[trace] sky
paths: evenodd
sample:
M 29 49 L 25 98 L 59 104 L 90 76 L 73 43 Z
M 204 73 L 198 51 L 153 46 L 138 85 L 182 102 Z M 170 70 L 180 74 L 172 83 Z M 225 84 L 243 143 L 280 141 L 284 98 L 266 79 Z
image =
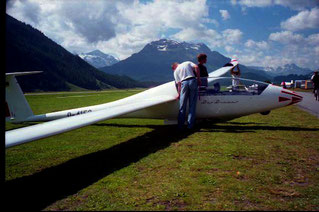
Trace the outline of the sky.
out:
M 6 7 L 6 13 L 19 20 L 30 25 L 44 33 L 48 37 L 72 53 L 78 54 L 92 51 L 97 49 L 105 53 L 113 55 L 122 60 L 141 50 L 147 43 L 164 38 L 181 42 L 204 43 L 213 51 L 217 51 L 226 56 L 238 59 L 241 64 L 253 66 L 276 67 L 294 63 L 302 68 L 319 69 L 319 0 L 8 0 Z

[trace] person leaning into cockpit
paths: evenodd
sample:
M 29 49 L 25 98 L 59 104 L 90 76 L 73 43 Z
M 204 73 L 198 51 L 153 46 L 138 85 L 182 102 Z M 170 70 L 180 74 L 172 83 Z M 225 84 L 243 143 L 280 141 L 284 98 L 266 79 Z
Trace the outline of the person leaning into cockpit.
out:
M 185 118 L 186 112 L 187 102 L 189 102 L 189 110 L 187 123 L 188 123 L 187 129 L 192 130 L 195 122 L 196 110 L 196 106 L 198 94 L 198 86 L 201 85 L 199 69 L 197 65 L 189 61 L 187 61 L 180 64 L 176 62 L 171 65 L 173 72 L 174 70 L 174 75 L 175 81 L 178 86 L 178 94 L 179 104 L 178 123 L 178 127 L 181 131 L 184 127 Z M 194 71 L 196 74 L 195 76 Z

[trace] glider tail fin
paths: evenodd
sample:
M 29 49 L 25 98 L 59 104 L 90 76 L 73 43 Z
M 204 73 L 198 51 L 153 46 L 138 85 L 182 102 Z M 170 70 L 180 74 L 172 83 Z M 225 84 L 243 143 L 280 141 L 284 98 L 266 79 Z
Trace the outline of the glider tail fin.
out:
M 16 76 L 26 75 L 31 74 L 40 73 L 40 71 L 36 71 L 32 72 L 24 72 L 6 73 L 6 93 L 5 110 L 6 122 L 10 122 L 17 123 L 25 121 L 27 118 L 33 116 L 33 113 L 21 89 L 21 88 L 16 79 Z

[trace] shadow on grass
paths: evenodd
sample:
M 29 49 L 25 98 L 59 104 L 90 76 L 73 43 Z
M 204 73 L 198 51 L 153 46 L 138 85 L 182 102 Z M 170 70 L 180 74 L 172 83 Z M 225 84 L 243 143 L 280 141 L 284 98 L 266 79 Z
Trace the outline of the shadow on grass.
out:
M 220 124 L 217 125 L 213 123 L 207 122 L 203 122 L 200 126 L 200 131 L 211 132 L 216 132 L 235 133 L 252 132 L 257 133 L 255 132 L 260 130 L 279 131 L 307 131 L 305 132 L 312 131 L 318 131 L 319 129 L 319 128 L 300 127 L 282 126 L 273 126 L 261 125 L 265 123 L 258 123 L 250 122 L 246 123 L 234 122 L 227 122 L 223 124 L 219 125 Z M 247 125 L 251 124 L 254 126 L 249 126 Z
M 116 127 L 133 128 L 149 128 L 156 129 L 161 125 L 148 125 L 132 124 L 114 124 L 100 123 L 96 123 L 91 125 L 93 126 L 110 127 Z M 167 129 L 171 128 L 170 126 L 166 125 L 165 127 L 169 128 Z
M 276 126 L 266 126 L 262 125 L 258 126 L 247 126 L 229 125 L 210 125 L 209 127 L 207 126 L 203 126 L 201 127 L 201 131 L 212 132 L 216 132 L 235 133 L 252 132 L 256 133 L 256 131 L 264 130 L 273 131 L 318 131 L 319 129 L 317 128 L 306 128 L 302 127 Z
M 263 125 L 266 123 L 246 122 L 226 122 L 217 124 L 216 122 L 208 121 L 204 121 L 197 124 L 197 128 L 198 128 L 197 132 L 217 132 L 236 133 L 255 132 L 260 130 L 264 130 L 275 131 L 275 130 L 282 131 L 318 131 L 319 129 L 319 128 L 294 127 L 288 126 L 271 126 Z M 108 124 L 103 123 L 99 124 L 93 124 L 97 126 L 120 127 L 133 128 L 140 127 L 144 127 L 151 128 L 155 129 L 159 127 L 158 125 L 143 125 L 121 124 Z M 171 125 L 170 126 L 166 126 L 166 127 L 171 128 L 175 126 Z M 253 126 L 248 126 L 251 125 Z
M 38 173 L 32 175 L 19 178 L 5 182 L 5 205 L 12 210 L 41 210 L 55 202 L 68 196 L 74 194 L 117 170 L 121 169 L 133 163 L 150 154 L 167 147 L 171 144 L 179 141 L 189 136 L 192 132 L 182 133 L 176 133 L 176 129 L 171 126 L 154 126 L 154 130 L 143 135 L 114 146 L 110 148 L 72 159 L 62 164 L 48 168 Z

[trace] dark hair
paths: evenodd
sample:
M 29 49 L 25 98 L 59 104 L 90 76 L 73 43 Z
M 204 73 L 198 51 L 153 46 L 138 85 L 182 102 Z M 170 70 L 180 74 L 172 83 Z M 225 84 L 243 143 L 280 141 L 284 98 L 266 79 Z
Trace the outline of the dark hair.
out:
M 175 65 L 179 65 L 179 63 L 178 62 L 174 62 L 171 66 L 172 70 L 173 69 Z
M 199 62 L 207 58 L 207 55 L 203 53 L 197 55 L 198 62 Z

